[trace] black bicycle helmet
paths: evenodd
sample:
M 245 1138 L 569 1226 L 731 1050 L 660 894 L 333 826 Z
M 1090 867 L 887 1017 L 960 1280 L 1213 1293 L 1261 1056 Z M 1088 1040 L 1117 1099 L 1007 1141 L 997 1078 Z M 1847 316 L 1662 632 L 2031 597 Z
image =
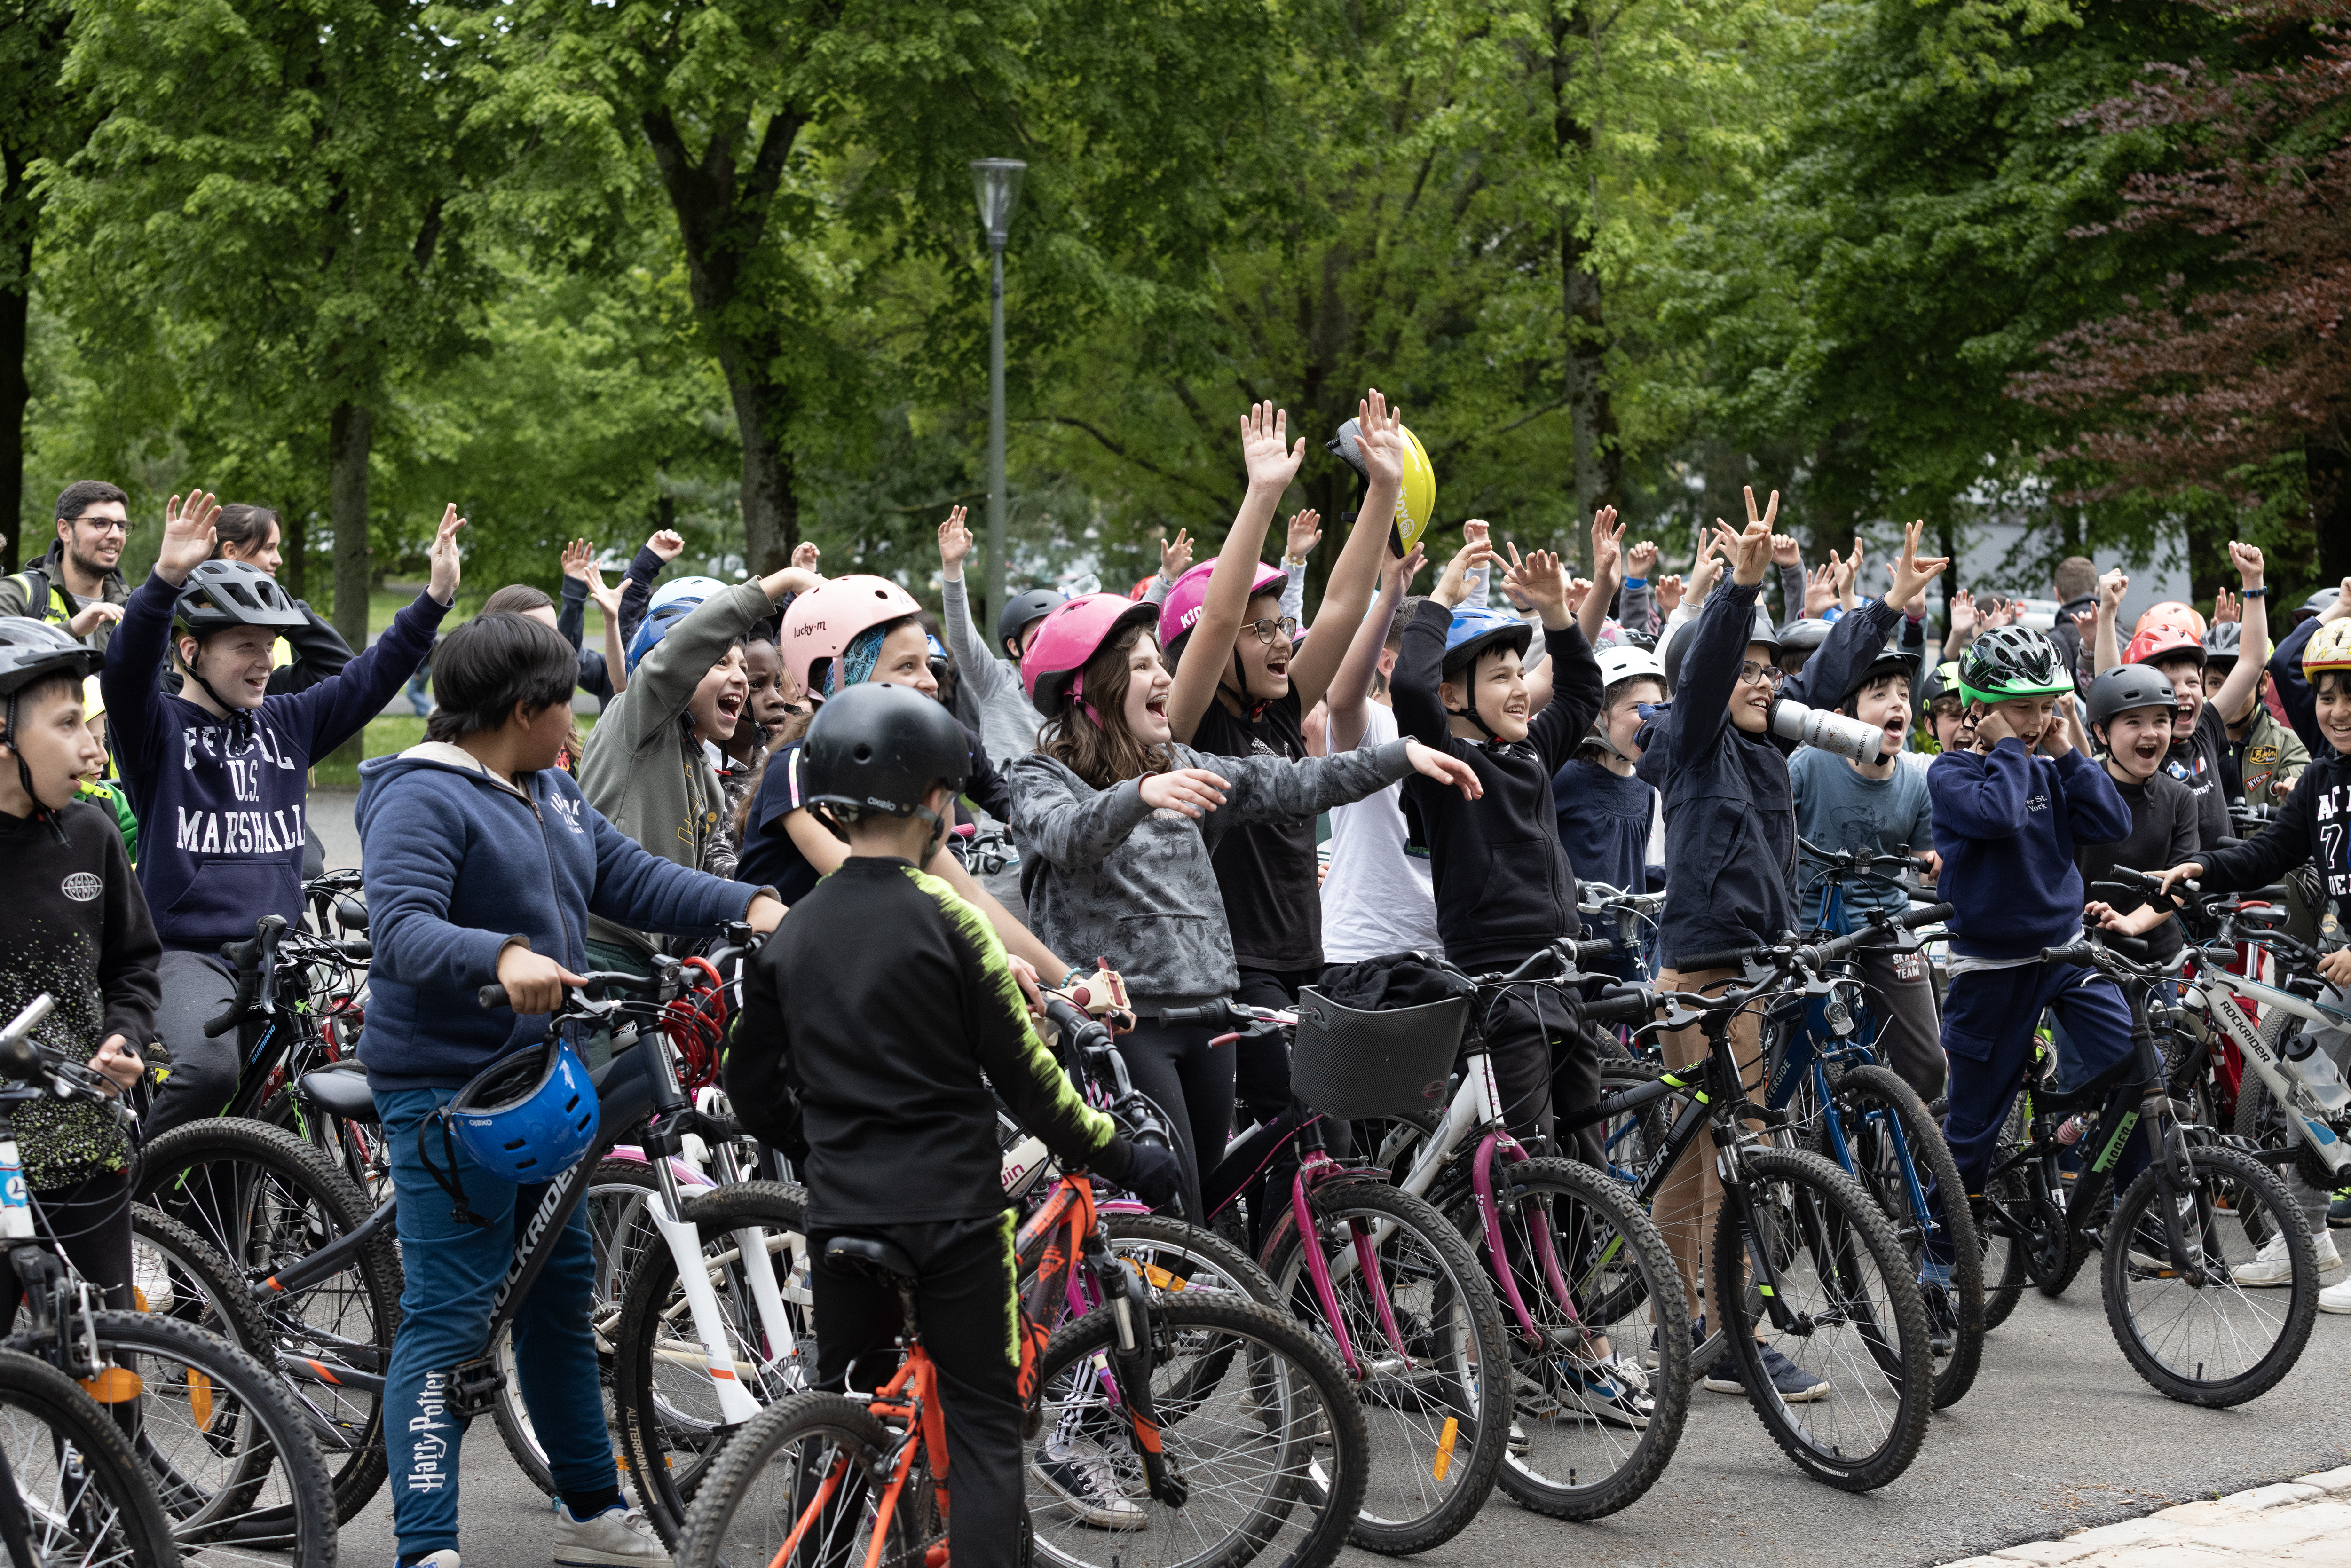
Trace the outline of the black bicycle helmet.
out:
M 1959 662 L 1958 683 L 1962 695 L 1970 702 L 1991 703 L 2028 696 L 2070 693 L 2074 685 L 2058 646 L 2042 632 L 2020 626 L 2003 626 L 1988 631 L 1977 637 Z
M 806 800 L 837 836 L 846 836 L 839 823 L 870 814 L 905 816 L 923 814 L 923 799 L 932 785 L 942 780 L 959 792 L 970 771 L 970 746 L 963 728 L 946 708 L 909 687 L 870 682 L 852 686 L 823 704 L 803 742 L 801 768 Z
M 2177 710 L 2178 703 L 2174 685 L 2158 670 L 2146 664 L 2126 664 L 2114 667 L 2096 677 L 2088 687 L 2083 700 L 2084 725 L 2093 729 L 2106 724 L 2116 715 L 2137 707 L 2159 706 Z
M 1850 716 L 1856 712 L 1858 695 L 1872 683 L 1883 677 L 1898 674 L 1907 678 L 1915 695 L 1919 689 L 1918 669 L 1919 654 L 1900 646 L 1897 640 L 1889 642 L 1855 677 L 1841 701 L 1840 707 Z M 1923 706 L 1925 699 L 1917 696 L 1918 706 Z
M 1778 638 L 1781 652 L 1808 654 L 1815 653 L 1826 639 L 1834 623 L 1825 620 L 1807 617 L 1791 621 L 1779 630 Z
M 55 675 L 70 675 L 77 686 L 102 665 L 103 656 L 58 625 L 28 617 L 0 617 L 0 695 L 5 695 L 5 711 L 0 714 L 16 765 L 20 785 L 33 803 L 35 814 L 46 821 L 62 843 L 67 840 L 55 816 L 35 792 L 30 768 L 16 741 L 19 694 L 35 683 Z
M 1665 640 L 1665 649 L 1660 657 L 1669 686 L 1678 692 L 1681 663 L 1695 635 L 1696 623 L 1694 620 L 1671 629 Z M 1753 623 L 1745 647 L 1760 643 L 1771 648 L 1775 658 L 1783 650 L 1781 635 L 1774 628 L 1767 609 L 1760 603 L 1754 607 Z
M 199 563 L 190 573 L 176 601 L 173 616 L 175 630 L 200 638 L 233 626 L 298 628 L 308 625 L 308 617 L 276 580 L 248 562 L 217 558 Z
M 2209 629 L 2203 642 L 2207 672 L 2218 665 L 2223 668 L 2233 667 L 2241 653 L 2241 625 L 2237 622 L 2213 622 Z
M 1051 590 L 1032 590 L 1008 597 L 999 611 L 997 624 L 998 644 L 1017 664 L 1021 659 L 1020 636 L 1029 625 L 1047 616 L 1063 601 L 1062 595 Z

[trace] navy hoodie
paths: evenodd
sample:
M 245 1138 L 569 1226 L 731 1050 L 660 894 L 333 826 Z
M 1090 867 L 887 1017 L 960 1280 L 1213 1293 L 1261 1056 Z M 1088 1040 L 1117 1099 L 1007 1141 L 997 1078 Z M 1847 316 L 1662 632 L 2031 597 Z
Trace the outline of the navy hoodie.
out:
M 422 593 L 376 642 L 337 673 L 299 692 L 266 696 L 260 706 L 233 723 L 160 688 L 178 588 L 152 574 L 127 601 L 99 679 L 108 707 L 110 741 L 142 831 L 138 873 L 165 949 L 216 954 L 221 943 L 251 938 L 256 919 L 272 912 L 299 924 L 308 772 L 312 763 L 357 734 L 396 696 L 429 650 L 446 607 Z
M 1941 753 L 1928 769 L 1935 844 L 1942 862 L 1936 891 L 1955 908 L 1948 923 L 1952 952 L 1964 956 L 2015 960 L 2071 941 L 2082 929 L 2085 894 L 2074 857 L 2076 844 L 2119 842 L 2133 830 L 2130 810 L 2104 768 L 2077 747 L 2054 759 L 2030 753 L 2013 735 L 1999 742 L 1989 754 L 1955 750 Z
M 760 889 L 702 873 L 651 853 L 616 830 L 586 801 L 572 776 L 557 768 L 530 774 L 526 795 L 454 744 L 429 742 L 397 755 L 364 762 L 357 808 L 373 950 L 367 1024 L 359 1051 L 372 1089 L 457 1088 L 503 1053 L 544 1038 L 547 1015 L 481 1009 L 475 992 L 496 980 L 497 960 L 507 944 L 519 942 L 580 974 L 591 968 L 584 945 L 590 912 L 633 929 L 702 935 L 742 915 Z

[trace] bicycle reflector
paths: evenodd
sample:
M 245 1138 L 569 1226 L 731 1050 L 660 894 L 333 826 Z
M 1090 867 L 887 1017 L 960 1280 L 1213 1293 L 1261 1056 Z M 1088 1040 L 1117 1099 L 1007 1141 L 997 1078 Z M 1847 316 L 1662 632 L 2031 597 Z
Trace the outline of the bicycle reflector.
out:
M 475 1076 L 450 1102 L 444 1113 L 458 1140 L 486 1173 L 521 1185 L 549 1182 L 578 1162 L 594 1142 L 599 1124 L 599 1098 L 584 1063 L 570 1045 L 541 1042 L 506 1056 Z

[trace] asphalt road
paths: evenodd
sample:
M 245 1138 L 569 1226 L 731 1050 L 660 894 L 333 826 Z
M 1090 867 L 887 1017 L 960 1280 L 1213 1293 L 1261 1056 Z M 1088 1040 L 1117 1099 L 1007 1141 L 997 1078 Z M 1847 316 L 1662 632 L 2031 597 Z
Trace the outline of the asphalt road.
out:
M 1744 1400 L 1693 1390 L 1693 1410 L 1674 1463 L 1646 1498 L 1605 1522 L 1575 1526 L 1524 1512 L 1498 1493 L 1468 1531 L 1418 1560 L 1432 1568 L 1489 1568 L 1570 1560 L 1581 1568 L 1664 1563 L 1937 1563 L 2351 1462 L 2351 1317 L 2320 1316 L 2298 1368 L 2279 1389 L 2235 1411 L 2203 1411 L 2164 1399 L 2132 1373 L 2114 1341 L 2091 1277 L 2054 1302 L 2032 1294 L 1987 1343 L 1983 1371 L 1968 1398 L 1935 1418 L 1926 1448 L 1905 1477 L 1877 1493 L 1851 1497 L 1805 1479 L 1781 1455 Z M 477 1425 L 462 1460 L 464 1552 L 469 1568 L 538 1568 L 549 1561 L 552 1526 L 548 1505 L 514 1466 L 490 1424 Z M 352 1563 L 390 1563 L 393 1551 L 388 1491 L 342 1532 L 342 1557 Z M 347 791 L 318 791 L 312 814 L 334 865 L 358 863 Z M 1367 1568 L 1382 1560 L 1350 1550 L 1350 1568 Z

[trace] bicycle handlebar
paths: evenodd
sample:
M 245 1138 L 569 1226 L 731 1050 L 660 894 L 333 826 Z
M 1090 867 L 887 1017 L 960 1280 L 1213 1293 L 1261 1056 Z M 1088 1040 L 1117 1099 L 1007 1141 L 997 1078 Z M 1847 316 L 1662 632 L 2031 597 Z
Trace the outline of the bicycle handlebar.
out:
M 1772 951 L 1769 946 L 1759 946 L 1743 948 L 1711 951 L 1682 956 L 1675 959 L 1671 967 L 1678 973 L 1686 974 L 1697 971 L 1727 968 L 1743 968 L 1748 959 L 1763 956 Z
M 1648 1022 L 1656 1007 L 1652 995 L 1646 988 L 1633 986 L 1613 988 L 1581 1003 L 1582 1017 L 1588 1022 L 1637 1025 Z
M 1191 1007 L 1157 1009 L 1157 1019 L 1164 1025 L 1192 1023 L 1217 1024 L 1254 1021 L 1227 999 L 1217 998 L 1209 1002 Z
M 219 1038 L 251 1013 L 275 1010 L 277 947 L 288 925 L 285 917 L 272 914 L 257 919 L 253 939 L 222 944 L 219 950 L 222 957 L 235 967 L 235 988 L 227 1009 L 203 1027 L 206 1039 Z
M 601 992 L 609 989 L 620 989 L 640 995 L 656 994 L 663 984 L 660 978 L 619 971 L 592 971 L 582 977 L 580 984 L 565 988 L 576 997 L 590 1001 L 601 1000 Z M 476 1000 L 483 1009 L 491 1010 L 511 1007 L 506 988 L 498 983 L 479 988 Z M 557 1010 L 559 1015 L 573 1004 L 567 1002 L 566 1009 Z

